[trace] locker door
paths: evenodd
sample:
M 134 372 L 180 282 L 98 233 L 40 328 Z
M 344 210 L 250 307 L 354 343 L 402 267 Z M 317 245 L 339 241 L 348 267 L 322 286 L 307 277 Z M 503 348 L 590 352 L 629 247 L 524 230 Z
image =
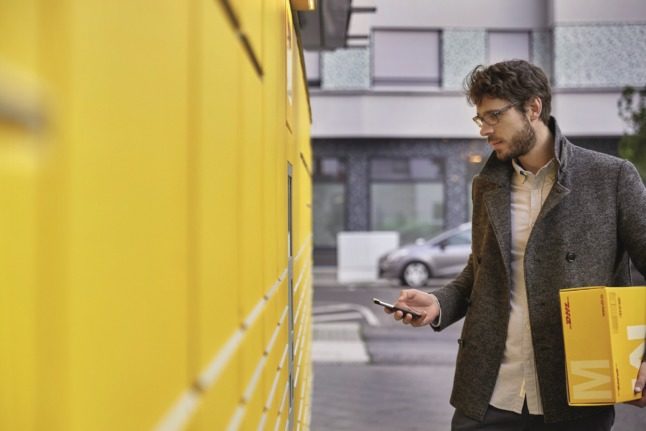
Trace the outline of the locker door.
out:
M 7 5 L 0 1 L 0 112 L 0 383 L 0 429 L 33 429 L 36 405 L 34 393 L 36 385 L 36 318 L 35 314 L 38 252 L 37 201 L 39 166 L 39 156 L 43 143 L 42 137 L 45 129 L 44 112 L 34 68 L 36 63 L 36 12 L 35 3 L 31 1 L 20 1 Z

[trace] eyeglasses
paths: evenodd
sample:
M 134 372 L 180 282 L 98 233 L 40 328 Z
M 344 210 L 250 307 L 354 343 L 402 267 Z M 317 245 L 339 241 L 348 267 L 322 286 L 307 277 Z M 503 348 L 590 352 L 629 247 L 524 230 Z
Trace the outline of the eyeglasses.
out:
M 499 123 L 501 116 L 512 107 L 516 105 L 516 103 L 512 103 L 507 105 L 500 109 L 486 112 L 483 116 L 477 115 L 472 118 L 472 119 L 476 124 L 481 129 L 485 123 L 490 126 L 494 126 Z

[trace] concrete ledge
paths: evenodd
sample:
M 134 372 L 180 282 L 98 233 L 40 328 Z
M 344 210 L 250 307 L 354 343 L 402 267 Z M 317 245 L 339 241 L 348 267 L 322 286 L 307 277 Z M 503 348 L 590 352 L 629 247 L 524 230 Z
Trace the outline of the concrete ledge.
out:
M 365 344 L 360 336 L 361 325 L 355 321 L 351 323 L 338 323 L 320 324 L 314 325 L 313 331 L 312 358 L 314 362 L 337 363 L 365 363 L 369 362 L 369 358 Z

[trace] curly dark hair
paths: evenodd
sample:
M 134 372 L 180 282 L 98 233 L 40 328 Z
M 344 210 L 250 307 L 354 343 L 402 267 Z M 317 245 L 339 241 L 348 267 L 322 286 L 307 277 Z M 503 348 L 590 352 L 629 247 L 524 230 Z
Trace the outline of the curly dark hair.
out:
M 486 67 L 482 65 L 476 66 L 467 76 L 464 83 L 468 102 L 472 105 L 479 105 L 484 97 L 500 98 L 516 104 L 520 111 L 526 112 L 525 105 L 535 97 L 539 97 L 542 101 L 542 111 L 540 115 L 541 121 L 547 125 L 549 121 L 551 110 L 551 90 L 548 78 L 540 68 L 524 60 L 511 60 L 497 63 Z

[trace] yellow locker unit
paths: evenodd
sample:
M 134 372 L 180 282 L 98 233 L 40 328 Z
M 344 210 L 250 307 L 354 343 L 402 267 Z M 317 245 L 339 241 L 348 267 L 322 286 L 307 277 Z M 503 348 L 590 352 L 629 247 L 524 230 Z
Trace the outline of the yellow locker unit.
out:
M 0 1 L 0 200 L 4 206 L 0 216 L 0 263 L 4 277 L 0 287 L 0 430 L 205 430 L 308 429 L 311 385 L 311 162 L 309 105 L 298 37 L 289 0 L 219 0 L 106 2 L 98 0 Z

